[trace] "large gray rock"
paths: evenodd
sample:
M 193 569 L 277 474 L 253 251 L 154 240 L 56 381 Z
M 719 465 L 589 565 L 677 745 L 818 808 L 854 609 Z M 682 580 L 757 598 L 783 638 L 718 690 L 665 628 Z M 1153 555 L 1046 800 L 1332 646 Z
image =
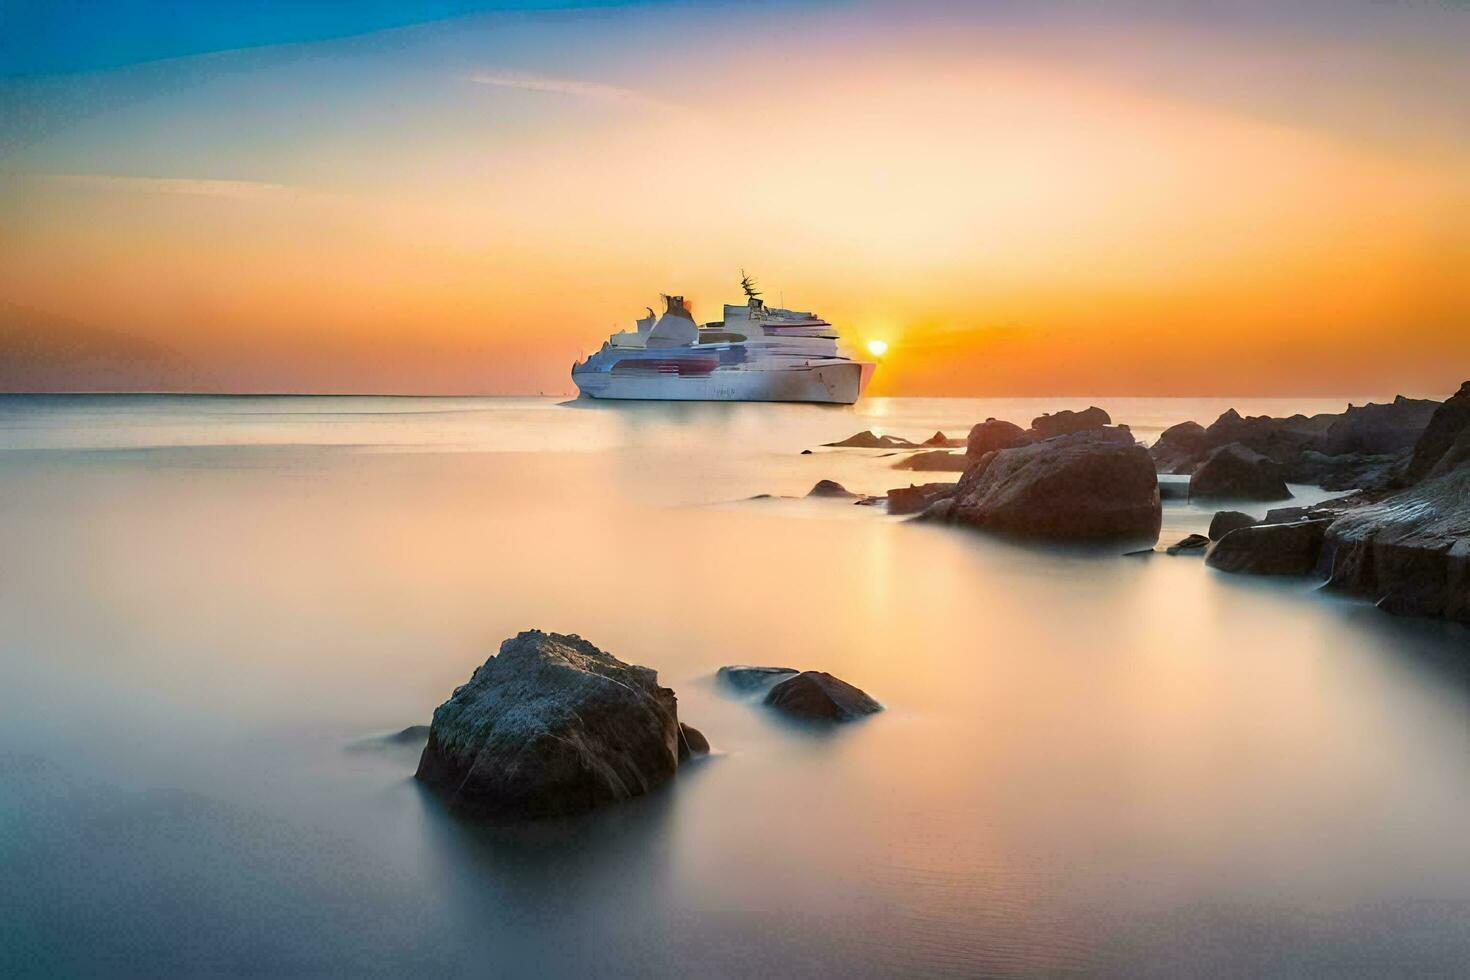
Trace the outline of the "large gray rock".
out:
M 1041 440 L 1109 426 L 1112 421 L 1108 413 L 1099 407 L 1093 406 L 1079 412 L 1067 410 L 1046 414 L 1033 419 L 1029 433 L 1032 438 Z
M 1316 568 L 1321 554 L 1327 521 L 1307 521 L 1288 524 L 1260 524 L 1233 530 L 1211 545 L 1206 555 L 1206 565 L 1225 572 L 1269 575 L 1307 575 Z
M 1443 403 L 1436 409 L 1426 427 L 1416 442 L 1405 472 L 1408 483 L 1416 483 L 1428 476 L 1466 431 L 1470 431 L 1470 381 L 1466 381 L 1455 395 Z M 1442 472 L 1447 472 L 1454 466 L 1446 466 Z
M 1412 488 L 1342 514 L 1327 529 L 1324 559 L 1330 568 L 1329 585 L 1341 591 L 1373 600 L 1380 607 L 1392 613 L 1440 617 L 1470 623 L 1470 461 L 1442 475 L 1432 476 Z
M 1328 456 L 1356 453 L 1372 455 L 1390 455 L 1411 451 L 1441 404 L 1432 400 L 1406 398 L 1399 395 L 1392 403 L 1351 406 L 1331 424 L 1315 448 Z
M 862 690 L 825 672 L 805 671 L 776 685 L 766 694 L 765 703 L 793 717 L 818 721 L 845 721 L 883 710 L 882 706 Z
M 968 436 L 966 454 L 973 459 L 977 459 L 989 452 L 1010 448 L 1030 441 L 1030 436 L 1017 425 L 1008 421 L 992 418 L 977 424 L 972 427 Z
M 1285 485 L 1281 465 L 1239 443 L 1230 443 L 1213 451 L 1191 475 L 1189 496 L 1201 498 L 1227 498 L 1257 500 L 1277 500 L 1293 496 Z
M 435 713 L 416 777 L 454 808 L 465 813 L 508 818 L 538 817 L 575 813 L 644 793 L 673 777 L 691 739 L 680 728 L 674 691 L 658 685 L 655 670 L 625 663 L 577 636 L 531 630 L 509 639 Z
M 1084 431 L 988 454 L 976 462 L 960 479 L 950 506 L 941 510 L 942 501 L 925 510 L 925 519 L 941 519 L 1013 534 L 1054 538 L 1101 539 L 1158 537 L 1162 513 L 1158 482 L 1151 457 L 1124 428 L 1104 428 Z
M 1300 414 L 1282 418 L 1266 416 L 1243 417 L 1233 409 L 1229 409 L 1206 429 L 1206 453 L 1232 443 L 1238 443 L 1279 462 L 1286 462 L 1303 449 L 1316 443 L 1340 416 L 1326 414 L 1309 417 Z

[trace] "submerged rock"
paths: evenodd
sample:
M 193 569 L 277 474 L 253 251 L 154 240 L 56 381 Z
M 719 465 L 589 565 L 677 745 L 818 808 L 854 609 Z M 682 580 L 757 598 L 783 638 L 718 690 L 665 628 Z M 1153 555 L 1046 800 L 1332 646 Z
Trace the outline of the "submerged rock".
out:
M 415 776 L 455 809 L 471 814 L 516 818 L 571 814 L 645 793 L 671 778 L 678 768 L 682 740 L 674 691 L 658 685 L 655 670 L 625 663 L 580 637 L 530 630 L 509 639 L 437 711 Z
M 1108 413 L 1103 409 L 1093 406 L 1079 412 L 1064 410 L 1043 415 L 1033 419 L 1029 433 L 1032 438 L 1042 440 L 1110 426 L 1112 421 Z
M 987 454 L 966 471 L 947 507 L 944 499 L 928 507 L 923 518 L 947 520 L 1008 533 L 1040 537 L 1090 539 L 1158 537 L 1162 514 L 1158 481 L 1151 458 L 1125 429 L 1103 427 Z
M 1213 516 L 1207 534 L 1209 540 L 1214 541 L 1221 539 L 1224 535 L 1238 528 L 1251 526 L 1259 522 L 1250 515 L 1239 511 L 1220 511 Z
M 844 721 L 881 711 L 883 706 L 861 690 L 825 672 L 805 671 L 778 684 L 769 691 L 765 699 L 766 704 L 794 717 L 811 720 Z
M 1010 448 L 1031 441 L 1030 436 L 1019 426 L 1008 421 L 991 418 L 972 426 L 966 444 L 966 455 L 973 459 L 977 459 L 989 452 Z
M 737 691 L 748 693 L 761 689 L 778 680 L 787 678 L 799 673 L 794 668 L 766 666 L 732 665 L 719 668 L 716 675 L 720 682 Z
M 1470 624 L 1470 463 L 1464 463 L 1447 473 L 1429 478 L 1412 488 L 1343 513 L 1327 528 L 1324 558 L 1330 570 L 1329 587 L 1373 600 L 1379 607 L 1395 614 L 1442 617 Z
M 949 437 L 942 431 L 937 431 L 931 437 L 920 444 L 925 447 L 944 448 L 954 448 L 966 446 L 966 439 Z
M 1206 565 L 1225 572 L 1271 575 L 1307 575 L 1317 567 L 1328 521 L 1317 520 L 1283 524 L 1260 524 L 1233 530 L 1212 545 L 1206 555 Z
M 938 471 L 963 472 L 972 461 L 964 454 L 940 450 L 933 450 L 914 454 L 894 464 L 893 468 L 920 471 Z
M 708 754 L 711 747 L 706 737 L 699 730 L 681 722 L 678 727 L 680 736 L 678 750 L 678 760 L 682 763 L 695 756 Z
M 870 430 L 865 430 L 839 442 L 824 444 L 824 446 L 846 448 L 911 448 L 916 445 L 909 440 L 899 437 L 887 435 L 880 436 L 876 435 Z
M 837 498 L 855 498 L 861 496 L 848 490 L 841 484 L 831 480 L 824 479 L 817 482 L 807 494 L 806 497 Z
M 890 489 L 887 495 L 887 510 L 890 515 L 903 515 L 920 513 L 933 503 L 955 493 L 956 485 L 952 483 L 930 483 L 921 485 Z
M 1213 451 L 1195 471 L 1190 480 L 1190 496 L 1263 500 L 1287 499 L 1293 496 L 1285 485 L 1281 464 L 1239 443 L 1230 443 Z
M 1184 554 L 1203 554 L 1206 547 L 1210 544 L 1210 540 L 1207 536 L 1199 534 L 1190 534 L 1166 549 L 1166 553 L 1171 555 Z

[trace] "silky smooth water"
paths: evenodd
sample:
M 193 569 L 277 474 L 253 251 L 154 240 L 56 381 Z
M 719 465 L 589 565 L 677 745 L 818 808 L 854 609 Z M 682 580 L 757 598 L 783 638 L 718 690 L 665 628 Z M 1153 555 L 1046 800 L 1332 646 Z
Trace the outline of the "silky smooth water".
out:
M 994 415 L 1019 421 L 1088 400 L 870 400 L 857 406 L 563 404 L 550 399 L 99 397 L 0 398 L 0 974 L 959 975 L 1080 971 L 1118 975 L 1459 972 L 1470 955 L 1470 632 L 1447 624 L 1397 619 L 1299 582 L 1218 575 L 1190 557 L 1118 558 L 1117 550 L 1041 547 L 901 520 L 842 501 L 744 498 L 801 494 L 823 477 L 864 492 L 952 476 L 898 472 L 880 452 L 804 450 L 869 427 L 919 439 Z M 486 828 L 452 819 L 410 779 L 418 753 L 372 737 L 420 722 L 506 637 L 528 627 L 579 633 L 623 659 L 655 667 L 717 751 L 650 796 L 575 819 Z M 791 727 L 712 684 L 713 671 L 732 662 L 826 669 L 870 691 L 888 710 L 827 734 Z M 1145 440 L 1182 418 L 1211 421 L 1230 401 L 1101 400 Z M 1162 542 L 1205 526 L 1211 509 L 1170 503 Z M 1236 401 L 1250 413 L 1341 410 L 1340 400 Z

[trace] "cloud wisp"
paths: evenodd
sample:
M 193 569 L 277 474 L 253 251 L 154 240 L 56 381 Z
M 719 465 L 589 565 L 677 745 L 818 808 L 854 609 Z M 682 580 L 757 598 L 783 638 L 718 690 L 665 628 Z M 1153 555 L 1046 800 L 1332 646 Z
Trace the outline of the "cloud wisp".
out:
M 560 94 L 608 104 L 647 110 L 690 120 L 694 119 L 694 114 L 686 107 L 665 101 L 636 90 L 604 83 L 542 75 L 506 69 L 486 69 L 469 74 L 466 79 L 473 83 L 507 89 Z

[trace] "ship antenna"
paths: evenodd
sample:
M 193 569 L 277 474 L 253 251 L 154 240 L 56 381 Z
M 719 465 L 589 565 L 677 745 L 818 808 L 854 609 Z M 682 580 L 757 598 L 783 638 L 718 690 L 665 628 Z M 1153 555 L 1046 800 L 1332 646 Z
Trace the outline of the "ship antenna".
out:
M 757 299 L 762 293 L 755 288 L 756 284 L 754 280 L 746 274 L 743 268 L 741 270 L 741 286 L 748 299 Z

